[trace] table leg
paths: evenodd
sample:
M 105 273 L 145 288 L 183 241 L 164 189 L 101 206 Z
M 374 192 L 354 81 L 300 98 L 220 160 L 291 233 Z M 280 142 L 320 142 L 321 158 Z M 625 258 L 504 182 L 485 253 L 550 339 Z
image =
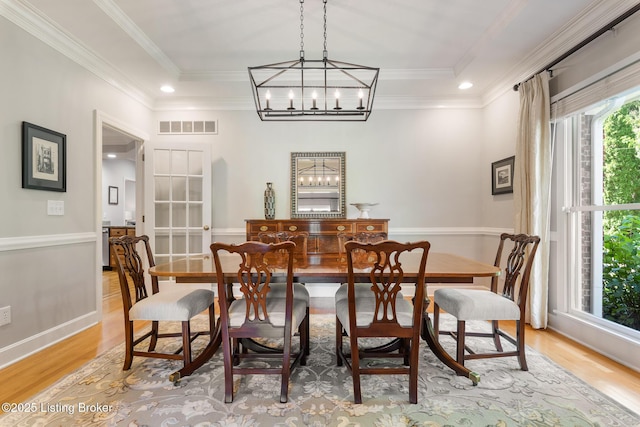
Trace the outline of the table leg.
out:
M 480 380 L 480 375 L 470 370 L 463 365 L 460 364 L 448 354 L 440 344 L 434 333 L 433 326 L 430 318 L 426 312 L 424 312 L 423 319 L 421 331 L 422 338 L 425 340 L 432 351 L 436 356 L 441 361 L 447 366 L 454 370 L 458 376 L 464 376 L 470 379 L 475 387 Z
M 203 351 L 192 361 L 192 363 L 169 375 L 169 380 L 175 384 L 183 377 L 191 375 L 195 370 L 199 368 L 211 359 L 221 344 L 221 323 L 219 318 L 216 323 L 214 335 Z

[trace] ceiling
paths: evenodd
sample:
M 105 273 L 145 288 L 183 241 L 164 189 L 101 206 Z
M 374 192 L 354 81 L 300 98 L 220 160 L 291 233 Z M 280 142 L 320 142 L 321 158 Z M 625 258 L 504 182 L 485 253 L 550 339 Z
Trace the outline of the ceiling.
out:
M 374 108 L 481 107 L 540 69 L 628 9 L 633 1 L 561 0 L 327 0 L 327 50 L 330 59 L 381 68 Z M 51 24 L 63 33 L 67 42 L 76 52 L 75 58 L 97 74 L 156 110 L 190 108 L 219 109 L 250 109 L 254 106 L 246 67 L 296 59 L 300 49 L 300 0 L 14 0 L 44 25 Z M 323 46 L 323 0 L 305 0 L 304 5 L 304 51 L 307 59 L 321 59 Z M 169 83 L 177 90 L 172 94 L 163 94 L 158 88 Z M 459 91 L 458 84 L 466 79 L 475 85 L 469 90 Z

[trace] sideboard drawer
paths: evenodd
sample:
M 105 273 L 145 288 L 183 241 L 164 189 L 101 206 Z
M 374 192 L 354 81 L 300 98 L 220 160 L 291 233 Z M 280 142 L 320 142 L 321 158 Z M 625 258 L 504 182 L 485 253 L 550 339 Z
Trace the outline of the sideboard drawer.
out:
M 293 220 L 291 221 L 281 221 L 279 231 L 302 232 L 311 232 L 313 228 L 313 224 L 306 221 Z
M 369 221 L 365 222 L 356 222 L 356 232 L 387 232 L 387 228 L 386 223 L 378 222 L 374 222 Z
M 319 231 L 322 233 L 332 233 L 336 234 L 342 232 L 353 232 L 353 222 L 333 222 L 331 223 L 319 223 Z
M 261 232 L 276 232 L 278 228 L 278 222 L 273 222 L 265 221 L 263 222 L 258 222 L 249 224 L 248 230 L 251 235 L 256 235 Z

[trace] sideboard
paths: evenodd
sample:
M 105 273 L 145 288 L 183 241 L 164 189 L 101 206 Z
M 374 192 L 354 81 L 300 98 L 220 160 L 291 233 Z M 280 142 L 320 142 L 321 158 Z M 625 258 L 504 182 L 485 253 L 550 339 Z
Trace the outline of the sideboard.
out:
M 343 232 L 351 232 L 355 233 L 368 231 L 373 232 L 384 232 L 388 233 L 388 219 L 340 219 L 328 218 L 306 219 L 275 219 L 271 220 L 261 219 L 246 219 L 246 236 L 247 240 L 258 240 L 258 235 L 260 232 L 297 231 L 305 231 L 309 233 L 308 249 L 308 253 L 338 253 L 339 251 L 337 234 Z

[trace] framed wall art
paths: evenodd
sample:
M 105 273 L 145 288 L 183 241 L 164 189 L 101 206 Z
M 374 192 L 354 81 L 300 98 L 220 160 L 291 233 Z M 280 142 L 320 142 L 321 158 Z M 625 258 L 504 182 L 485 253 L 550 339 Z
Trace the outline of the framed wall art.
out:
M 515 155 L 507 158 L 492 163 L 491 167 L 492 181 L 492 195 L 504 194 L 509 193 L 513 193 L 513 179 Z
M 66 192 L 66 135 L 23 121 L 22 128 L 22 188 L 34 189 L 51 191 Z
M 113 205 L 117 205 L 118 203 L 118 187 L 112 186 L 108 186 L 108 204 Z

